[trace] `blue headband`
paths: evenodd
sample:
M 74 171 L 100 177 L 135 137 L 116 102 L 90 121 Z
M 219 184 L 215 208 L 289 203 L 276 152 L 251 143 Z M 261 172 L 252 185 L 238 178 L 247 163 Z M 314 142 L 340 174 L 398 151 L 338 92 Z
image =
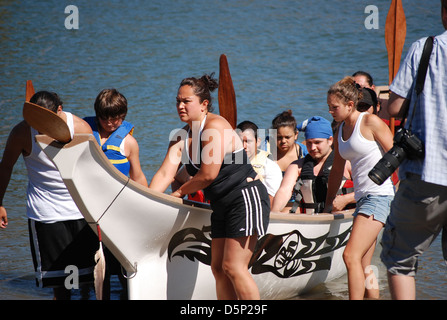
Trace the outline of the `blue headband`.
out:
M 308 139 L 321 138 L 327 139 L 333 136 L 332 128 L 330 122 L 324 118 L 317 116 L 308 119 L 302 122 L 297 128 L 300 131 L 305 131 L 305 139 L 308 140 Z

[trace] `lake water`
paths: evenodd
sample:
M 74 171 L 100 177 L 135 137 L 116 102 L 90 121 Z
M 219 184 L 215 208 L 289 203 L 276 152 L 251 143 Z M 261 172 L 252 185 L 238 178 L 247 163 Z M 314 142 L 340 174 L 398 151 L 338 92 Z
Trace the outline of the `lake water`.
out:
M 373 75 L 376 85 L 388 85 L 388 62 L 384 39 L 384 27 L 390 1 L 337 0 L 329 1 L 206 0 L 184 1 L 160 0 L 36 1 L 2 0 L 0 4 L 0 71 L 0 150 L 4 149 L 7 137 L 13 126 L 21 120 L 26 80 L 33 80 L 36 91 L 49 90 L 57 92 L 64 102 L 64 108 L 82 117 L 94 114 L 93 105 L 96 95 L 104 88 L 115 87 L 127 97 L 129 105 L 127 120 L 135 124 L 135 137 L 139 140 L 142 169 L 150 180 L 160 164 L 165 152 L 170 131 L 181 126 L 175 110 L 175 98 L 178 85 L 183 78 L 218 71 L 219 56 L 223 53 L 227 55 L 236 93 L 239 121 L 251 119 L 261 128 L 269 128 L 274 115 L 291 108 L 298 122 L 316 114 L 332 120 L 327 111 L 326 92 L 331 84 L 358 70 L 365 70 Z M 0 231 L 0 299 L 50 299 L 53 291 L 35 288 L 25 213 L 26 170 L 21 158 L 16 165 L 4 200 L 9 216 L 9 228 Z M 439 1 L 403 0 L 408 25 L 404 54 L 412 42 L 423 36 L 443 33 Z M 417 278 L 418 299 L 447 299 L 447 276 L 438 239 L 420 261 L 420 271 Z M 321 286 L 301 298 L 308 299 L 347 299 L 346 276 Z M 384 300 L 389 298 L 386 281 L 386 272 L 377 256 L 380 251 L 379 245 L 374 262 L 379 271 L 379 280 Z M 78 29 L 67 29 L 64 23 L 72 17 L 64 10 L 70 4 L 75 5 L 79 13 Z M 369 4 L 378 10 L 378 29 L 365 28 L 365 21 L 371 13 L 364 10 Z M 115 282 L 112 293 L 117 299 L 119 287 Z

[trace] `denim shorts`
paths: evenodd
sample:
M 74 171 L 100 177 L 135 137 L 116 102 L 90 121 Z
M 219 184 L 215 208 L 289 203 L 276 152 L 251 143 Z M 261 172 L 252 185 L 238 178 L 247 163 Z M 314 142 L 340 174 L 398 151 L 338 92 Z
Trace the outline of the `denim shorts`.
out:
M 390 212 L 390 208 L 394 195 L 366 195 L 358 200 L 357 202 L 355 211 L 353 215 L 355 218 L 359 213 L 368 216 L 374 215 L 374 220 L 381 221 L 384 225 Z

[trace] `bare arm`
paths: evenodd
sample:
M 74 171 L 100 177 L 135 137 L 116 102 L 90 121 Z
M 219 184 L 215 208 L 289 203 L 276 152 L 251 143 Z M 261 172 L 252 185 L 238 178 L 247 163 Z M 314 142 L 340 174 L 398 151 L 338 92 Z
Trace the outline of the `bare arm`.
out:
M 141 168 L 139 156 L 139 148 L 137 140 L 131 135 L 127 135 L 125 141 L 125 150 L 129 153 L 127 157 L 129 161 L 130 165 L 130 169 L 129 174 L 130 178 L 140 184 L 146 187 L 148 186 L 147 180 Z
M 75 134 L 92 134 L 92 130 L 89 124 L 84 120 L 73 114 L 73 118 L 74 128 Z
M 202 144 L 201 165 L 199 171 L 171 195 L 181 197 L 187 194 L 191 194 L 203 189 L 210 185 L 218 175 L 226 153 L 233 152 L 234 148 L 232 141 L 226 141 L 230 139 L 224 135 L 231 132 L 231 137 L 235 137 L 240 141 L 239 137 L 232 129 L 232 128 L 226 120 L 219 116 L 217 116 L 209 120 L 205 125 L 202 136 Z
M 351 193 L 343 194 L 336 195 L 336 196 L 332 204 L 333 206 L 332 210 L 335 212 L 336 211 L 340 211 L 344 209 L 348 204 L 355 203 L 355 194 L 356 193 L 352 192 Z M 352 179 L 351 172 L 351 165 L 350 161 L 346 161 L 345 163 L 345 167 L 344 176 L 346 179 Z
M 182 153 L 183 147 L 185 143 L 184 138 L 178 135 L 178 139 L 170 142 L 165 158 L 161 166 L 152 179 L 150 185 L 149 183 L 149 188 L 160 192 L 164 192 L 173 181 L 181 162 Z
M 393 92 L 391 92 L 387 107 L 388 108 L 388 112 L 391 116 L 396 117 L 402 118 L 405 114 L 408 109 L 409 105 L 409 100 L 398 95 Z
M 332 211 L 333 207 L 333 202 L 339 189 L 343 176 L 345 170 L 346 160 L 341 157 L 338 150 L 338 142 L 336 137 L 338 136 L 338 129 L 337 132 L 334 136 L 334 156 L 333 165 L 329 177 L 328 183 L 328 187 L 325 204 L 324 212 L 328 213 Z
M 25 152 L 30 153 L 30 144 L 31 142 L 29 126 L 23 121 L 14 127 L 9 135 L 0 165 L 0 228 L 6 228 L 8 222 L 6 210 L 3 205 L 3 199 L 10 181 L 14 165 L 17 161 L 20 155 Z
M 382 148 L 385 153 L 389 151 L 393 146 L 393 136 L 390 129 L 381 119 L 374 115 L 367 115 L 365 118 L 365 125 L 371 132 L 374 140 L 380 144 Z
M 280 186 L 273 200 L 271 212 L 281 212 L 285 207 L 290 199 L 292 195 L 293 189 L 301 172 L 301 168 L 298 164 L 299 160 L 291 163 L 288 167 L 286 171 Z

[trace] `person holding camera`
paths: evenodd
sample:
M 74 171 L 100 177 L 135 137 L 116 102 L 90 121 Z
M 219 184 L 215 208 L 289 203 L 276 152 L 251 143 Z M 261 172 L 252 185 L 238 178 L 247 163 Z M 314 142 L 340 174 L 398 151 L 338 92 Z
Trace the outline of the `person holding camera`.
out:
M 404 141 L 421 141 L 426 156 L 413 157 L 406 156 L 399 168 L 400 185 L 391 207 L 391 211 L 383 234 L 381 258 L 388 271 L 388 280 L 392 299 L 416 299 L 415 277 L 417 269 L 418 258 L 429 246 L 444 228 L 442 245 L 445 259 L 447 262 L 447 236 L 446 232 L 447 216 L 447 126 L 447 107 L 445 66 L 447 62 L 447 31 L 433 39 L 434 40 L 422 93 L 418 96 L 414 90 L 425 41 L 427 37 L 420 39 L 412 44 L 407 55 L 390 87 L 391 93 L 388 106 L 390 115 L 403 115 L 408 109 L 408 117 L 406 126 L 402 133 Z M 447 29 L 447 0 L 441 0 L 442 25 Z M 410 145 L 405 145 L 401 146 L 410 156 L 413 152 Z M 411 121 L 411 131 L 409 126 Z
M 345 162 L 350 160 L 352 169 L 352 177 L 354 184 L 354 197 L 356 201 L 352 231 L 344 252 L 343 257 L 348 273 L 349 299 L 379 298 L 379 291 L 377 286 L 365 286 L 365 280 L 368 279 L 368 283 L 374 283 L 375 276 L 370 267 L 378 234 L 386 223 L 391 202 L 394 196 L 394 188 L 390 178 L 386 179 L 381 185 L 377 185 L 368 177 L 368 173 L 393 145 L 393 138 L 390 130 L 380 118 L 373 114 L 358 111 L 357 106 L 362 96 L 362 90 L 352 77 L 346 77 L 330 87 L 327 97 L 329 112 L 336 122 L 340 124 L 334 136 L 334 158 L 329 180 L 324 212 L 331 212 L 333 202 L 342 180 Z

